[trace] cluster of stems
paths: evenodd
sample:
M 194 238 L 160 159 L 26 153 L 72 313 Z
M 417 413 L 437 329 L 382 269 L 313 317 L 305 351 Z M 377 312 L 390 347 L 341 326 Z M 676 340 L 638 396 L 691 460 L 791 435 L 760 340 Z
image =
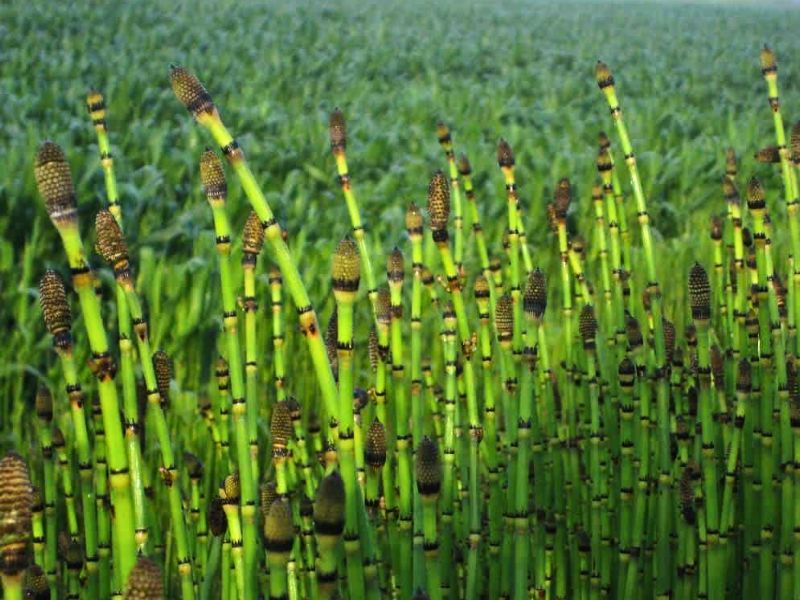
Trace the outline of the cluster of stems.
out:
M 501 139 L 496 153 L 506 210 L 501 241 L 485 235 L 470 160 L 455 155 L 453 132 L 443 123 L 436 127 L 448 171 L 431 169 L 425 212 L 410 202 L 403 237 L 384 260 L 367 235 L 346 157 L 347 131 L 342 111 L 334 110 L 329 122 L 332 153 L 350 221 L 333 253 L 330 279 L 334 306 L 325 337 L 303 280 L 303 257 L 293 253 L 264 193 L 206 89 L 190 71 L 173 66 L 170 81 L 177 97 L 217 144 L 252 208 L 238 240 L 229 218 L 226 167 L 213 149 L 200 155 L 199 176 L 212 216 L 218 278 L 207 301 L 223 313 L 209 365 L 184 365 L 193 352 L 175 352 L 176 373 L 169 356 L 151 345 L 150 321 L 133 270 L 110 150 L 103 96 L 93 91 L 87 99 L 105 177 L 107 208 L 96 213 L 96 249 L 113 273 L 116 326 L 103 319 L 103 287 L 84 250 L 72 180 L 65 154 L 52 141 L 41 144 L 34 171 L 48 213 L 60 236 L 81 310 L 83 330 L 73 330 L 69 290 L 56 270 L 46 270 L 40 281 L 41 309 L 57 358 L 60 384 L 37 390 L 30 481 L 16 455 L 0 464 L 11 475 L 0 481 L 0 554 L 5 598 L 17 599 L 43 586 L 54 597 L 279 599 L 480 598 L 794 598 L 800 589 L 800 466 L 800 339 L 800 247 L 799 200 L 800 126 L 787 137 L 781 116 L 775 56 L 767 47 L 760 53 L 777 145 L 756 152 L 759 162 L 780 166 L 784 203 L 776 202 L 756 177 L 741 181 L 734 153 L 728 151 L 720 203 L 727 211 L 713 217 L 707 254 L 673 281 L 660 267 L 647 200 L 612 74 L 604 62 L 597 65 L 597 82 L 608 104 L 618 143 L 600 133 L 591 195 L 561 178 L 545 211 L 557 260 L 548 278 L 540 250 L 549 232 L 530 240 L 524 217 L 531 205 L 520 190 L 512 145 Z M 84 344 L 90 349 L 89 379 L 77 359 Z M 385 286 L 373 265 L 386 263 Z M 572 222 L 593 223 L 583 233 Z

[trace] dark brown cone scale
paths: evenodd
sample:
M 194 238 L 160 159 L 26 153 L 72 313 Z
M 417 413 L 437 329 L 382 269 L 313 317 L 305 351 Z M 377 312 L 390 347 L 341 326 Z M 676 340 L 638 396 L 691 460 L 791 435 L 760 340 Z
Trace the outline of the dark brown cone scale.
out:
M 639 325 L 638 319 L 629 313 L 625 318 L 625 335 L 628 339 L 628 344 L 632 349 L 637 348 L 642 345 L 643 340 L 642 335 L 642 329 Z
M 416 203 L 412 202 L 407 209 L 405 217 L 406 228 L 410 236 L 413 235 L 418 235 L 422 233 L 423 227 L 423 218 L 420 210 Z
M 291 413 L 288 405 L 285 400 L 279 402 L 274 405 L 270 428 L 273 446 L 286 446 L 291 438 L 293 432 L 293 428 L 291 418 Z
M 57 227 L 63 224 L 74 222 L 76 218 L 76 204 L 75 193 L 70 168 L 63 151 L 57 144 L 49 140 L 42 143 L 39 147 L 35 159 L 34 173 L 39 193 L 44 201 L 47 212 L 51 219 Z
M 371 423 L 366 436 L 365 449 L 365 461 L 367 465 L 373 468 L 378 469 L 382 468 L 386 461 L 387 444 L 385 428 L 381 422 L 375 417 Z
M 67 299 L 65 286 L 62 278 L 57 272 L 47 269 L 39 282 L 40 303 L 46 327 L 51 335 L 55 336 L 60 333 L 69 330 L 71 326 L 71 311 Z
M 48 580 L 45 572 L 39 565 L 33 564 L 26 569 L 24 584 L 25 588 L 25 598 L 32 600 L 50 600 L 51 594 Z
M 285 400 L 289 409 L 290 413 L 293 423 L 297 423 L 300 421 L 302 414 L 302 409 L 300 404 L 294 396 L 287 396 Z
M 322 479 L 316 493 L 313 511 L 313 516 L 315 532 L 320 535 L 340 536 L 344 528 L 345 514 L 345 490 L 343 481 L 338 471 L 335 470 Z
M 331 150 L 335 152 L 338 151 L 343 151 L 346 149 L 347 137 L 346 122 L 342 112 L 337 106 L 331 113 L 329 119 L 329 134 Z
M 235 471 L 224 478 L 223 484 L 220 490 L 220 497 L 223 501 L 224 504 L 235 504 L 239 502 L 241 487 L 240 480 L 238 471 Z
M 387 287 L 382 286 L 378 289 L 377 304 L 377 319 L 379 323 L 388 325 L 391 321 L 391 298 L 390 293 Z
M 782 278 L 777 272 L 773 272 L 773 286 L 776 296 L 780 317 L 785 319 L 787 308 L 787 290 Z
M 474 294 L 476 299 L 485 299 L 490 297 L 490 289 L 488 281 L 484 275 L 480 274 L 476 278 L 474 284 Z
M 177 66 L 171 66 L 170 79 L 173 91 L 180 102 L 196 117 L 204 113 L 212 113 L 215 109 L 211 96 L 201 83 L 196 76 L 183 67 Z
M 450 192 L 448 183 L 446 178 L 442 171 L 438 169 L 431 179 L 428 188 L 428 209 L 430 226 L 433 231 L 446 231 L 450 212 Z
M 581 311 L 579 318 L 579 332 L 585 345 L 593 343 L 595 339 L 597 330 L 597 322 L 592 304 L 586 304 Z
M 183 458 L 187 473 L 190 479 L 197 480 L 202 478 L 204 470 L 204 465 L 200 458 L 196 455 L 188 451 L 184 451 Z
M 737 175 L 738 171 L 737 158 L 735 150 L 731 147 L 726 148 L 726 179 L 734 179 Z
M 368 355 L 371 368 L 374 372 L 377 368 L 380 354 L 378 335 L 374 326 L 370 328 L 368 339 Z
M 325 339 L 326 353 L 334 373 L 334 376 L 337 372 L 338 366 L 338 310 L 335 305 L 331 315 L 329 318 L 325 333 Z
M 722 179 L 722 189 L 725 200 L 729 203 L 738 205 L 740 201 L 738 190 L 732 178 L 726 175 Z
M 202 185 L 207 198 L 210 202 L 217 201 L 225 201 L 227 194 L 227 185 L 222 162 L 213 150 L 208 149 L 203 152 L 200 159 L 200 176 Z
M 425 436 L 421 441 L 417 449 L 415 463 L 416 478 L 418 491 L 423 496 L 434 496 L 438 494 L 440 490 L 442 475 L 442 467 L 441 460 L 437 444 L 431 437 Z
M 124 600 L 163 600 L 164 593 L 161 568 L 151 559 L 145 556 L 141 555 L 137 558 L 136 564 L 130 572 L 125 589 Z
M 608 87 L 614 86 L 615 82 L 610 70 L 604 62 L 597 60 L 595 71 L 596 80 L 598 87 L 602 90 Z
M 723 234 L 723 226 L 724 228 L 723 218 L 719 215 L 712 215 L 711 219 L 710 236 L 712 240 L 717 241 L 721 241 Z
M 431 270 L 425 265 L 423 265 L 421 271 L 421 275 L 422 283 L 426 286 L 432 286 L 434 283 L 434 276 Z
M 748 181 L 747 196 L 747 205 L 750 210 L 757 210 L 765 208 L 765 198 L 763 186 L 755 176 Z
M 38 418 L 42 420 L 45 423 L 51 423 L 53 416 L 53 399 L 52 394 L 48 388 L 44 386 L 40 386 L 37 390 L 35 401 L 35 407 Z
M 790 143 L 789 147 L 791 160 L 796 164 L 800 163 L 800 120 L 792 126 L 790 134 Z
M 31 507 L 32 513 L 41 513 L 44 509 L 43 498 L 42 493 L 40 488 L 33 486 L 32 489 L 32 498 Z
M 759 162 L 769 164 L 779 163 L 781 159 L 779 148 L 776 146 L 768 146 L 755 151 L 754 158 Z
M 67 569 L 74 571 L 78 571 L 82 568 L 84 560 L 83 548 L 78 539 L 72 538 L 68 535 L 66 531 L 62 531 L 59 535 L 58 540 L 58 549 L 60 557 L 66 564 Z
M 688 280 L 688 291 L 693 320 L 709 320 L 711 311 L 711 289 L 708 276 L 705 270 L 699 263 L 695 263 L 690 272 Z
M 121 263 L 126 263 L 129 258 L 128 247 L 121 228 L 110 211 L 104 209 L 98 212 L 95 219 L 96 239 L 95 249 L 98 253 L 111 267 L 115 267 Z
M 498 165 L 502 168 L 512 168 L 515 164 L 515 160 L 512 148 L 506 140 L 501 138 L 498 143 L 497 150 L 497 159 Z
M 737 390 L 743 393 L 749 393 L 751 389 L 751 368 L 749 360 L 745 359 L 741 359 L 738 364 L 738 370 L 736 384 Z
M 547 292 L 546 279 L 544 274 L 538 267 L 529 274 L 523 297 L 523 303 L 524 311 L 530 316 L 541 319 L 545 312 L 547 304 Z
M 502 342 L 506 341 L 510 341 L 513 334 L 513 302 L 509 294 L 505 294 L 497 300 L 495 308 L 495 325 L 497 332 L 498 339 Z
M 278 498 L 277 485 L 275 481 L 269 481 L 264 483 L 260 487 L 260 510 L 262 514 L 262 518 L 266 518 L 270 507 L 274 501 Z
M 470 176 L 472 171 L 470 162 L 466 154 L 462 153 L 459 157 L 457 165 L 458 170 L 460 174 L 464 177 Z
M 765 76 L 769 73 L 773 73 L 777 71 L 777 65 L 774 53 L 767 45 L 764 45 L 760 52 L 760 57 L 762 72 Z
M 559 224 L 554 203 L 551 202 L 546 205 L 546 216 L 548 225 L 552 232 L 557 232 Z
M 173 373 L 173 362 L 169 355 L 164 351 L 159 349 L 153 355 L 152 359 L 158 390 L 161 397 L 162 405 L 169 405 L 170 395 L 170 384 Z
M 255 255 L 260 253 L 263 247 L 264 241 L 264 230 L 257 214 L 251 210 L 246 221 L 243 231 L 243 252 Z
M 332 284 L 334 291 L 345 292 L 354 292 L 358 290 L 360 279 L 360 259 L 356 243 L 350 238 L 345 238 L 339 242 L 335 251 L 332 263 Z
M 676 330 L 674 324 L 670 321 L 662 317 L 662 324 L 664 335 L 666 359 L 668 364 L 671 363 L 674 355 L 676 339 Z
M 265 548 L 268 553 L 288 553 L 292 549 L 294 534 L 294 526 L 289 502 L 283 498 L 278 498 L 271 504 L 268 512 L 264 520 L 264 542 Z
M 209 505 L 207 519 L 210 532 L 216 537 L 224 535 L 227 529 L 227 518 L 224 511 L 223 502 L 220 498 L 212 498 Z
M 442 121 L 438 121 L 436 125 L 437 137 L 438 141 L 442 144 L 446 144 L 451 141 L 451 133 L 449 128 L 447 124 Z
M 30 479 L 27 465 L 20 455 L 11 451 L 0 460 L 0 567 L 5 575 L 17 575 L 28 565 L 27 543 L 31 532 L 33 497 L 33 489 Z
M 404 258 L 402 253 L 396 246 L 390 254 L 387 261 L 387 279 L 391 282 L 402 282 L 404 277 Z
M 554 197 L 554 202 L 555 214 L 557 218 L 562 220 L 565 219 L 568 211 L 571 200 L 571 184 L 568 178 L 561 178 L 557 185 Z
M 611 170 L 612 166 L 611 158 L 607 148 L 601 147 L 597 157 L 596 164 L 597 168 L 600 173 Z

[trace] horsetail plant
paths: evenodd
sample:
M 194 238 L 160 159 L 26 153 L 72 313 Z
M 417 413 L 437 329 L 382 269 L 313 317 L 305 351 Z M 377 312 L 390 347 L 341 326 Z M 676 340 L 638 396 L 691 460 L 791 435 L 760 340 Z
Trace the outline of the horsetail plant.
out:
M 121 229 L 111 213 L 105 209 L 97 213 L 95 222 L 97 251 L 113 269 L 117 285 L 123 289 L 133 322 L 140 355 L 142 372 L 144 377 L 149 411 L 155 421 L 162 461 L 162 479 L 168 489 L 171 519 L 176 542 L 177 552 L 176 556 L 181 577 L 183 598 L 194 598 L 191 558 L 189 552 L 189 541 L 183 513 L 180 491 L 177 482 L 178 474 L 164 410 L 168 400 L 161 392 L 168 392 L 170 375 L 168 370 L 159 377 L 153 363 L 157 360 L 151 351 L 148 332 L 148 324 L 143 314 L 141 303 L 133 285 L 132 268 L 130 264 L 127 244 Z
M 647 204 L 640 179 L 636 160 L 616 93 L 614 77 L 606 64 L 598 60 L 596 67 L 596 80 L 608 103 L 622 146 L 636 202 L 642 244 L 645 256 L 647 281 L 644 291 L 650 296 L 652 308 L 655 363 L 658 434 L 658 446 L 661 450 L 658 454 L 659 473 L 658 508 L 658 533 L 657 562 L 658 567 L 657 596 L 668 596 L 671 592 L 671 565 L 668 546 L 671 523 L 671 467 L 669 453 L 665 451 L 669 446 L 669 403 L 666 376 L 666 357 L 663 326 L 662 300 L 656 272 Z
M 467 582 L 467 596 L 472 597 L 477 594 L 478 576 L 478 556 L 481 538 L 479 492 L 479 475 L 478 471 L 479 447 L 483 432 L 478 416 L 478 408 L 474 370 L 471 360 L 474 342 L 470 329 L 457 266 L 450 253 L 447 224 L 449 219 L 451 193 L 443 173 L 439 170 L 431 179 L 428 189 L 428 208 L 432 237 L 439 251 L 440 257 L 447 281 L 447 286 L 456 318 L 463 359 L 463 373 L 466 392 L 467 416 L 469 431 L 469 524 Z
M 342 112 L 337 108 L 330 113 L 329 126 L 330 147 L 336 163 L 338 178 L 346 203 L 352 226 L 352 237 L 358 247 L 360 259 L 367 286 L 367 293 L 372 306 L 374 319 L 377 319 L 377 287 L 368 247 L 367 230 L 362 221 L 357 200 L 354 193 L 348 168 L 346 155 L 347 135 L 346 121 Z
M 163 600 L 164 596 L 164 592 L 161 569 L 154 561 L 144 556 L 139 556 L 136 563 L 129 576 L 124 593 L 124 600 Z
M 30 369 L 19 381 L 42 380 L 13 410 L 34 426 L 15 435 L 31 449 L 30 499 L 21 513 L 7 513 L 7 489 L 0 485 L 0 563 L 7 597 L 217 598 L 408 598 L 793 597 L 800 585 L 798 483 L 800 409 L 797 359 L 798 285 L 795 228 L 800 125 L 785 133 L 779 104 L 774 53 L 766 48 L 761 54 L 776 139 L 755 153 L 757 174 L 780 165 L 790 223 L 784 232 L 769 216 L 770 189 L 721 148 L 719 172 L 725 174 L 709 232 L 696 244 L 713 262 L 713 273 L 695 264 L 684 293 L 662 298 L 658 273 L 680 264 L 680 254 L 660 266 L 645 194 L 610 72 L 601 62 L 595 72 L 614 119 L 636 206 L 639 235 L 628 230 L 623 181 L 607 135 L 599 134 L 595 187 L 558 179 L 546 213 L 559 255 L 549 271 L 532 268 L 512 149 L 501 140 L 496 153 L 506 187 L 502 239 L 492 240 L 481 226 L 469 159 L 455 159 L 449 127 L 436 127 L 449 168 L 429 180 L 427 216 L 412 202 L 404 213 L 409 246 L 394 248 L 386 262 L 388 285 L 379 287 L 366 263 L 374 260 L 347 170 L 345 121 L 338 110 L 330 116 L 330 141 L 353 230 L 334 252 L 327 329 L 321 330 L 300 275 L 316 283 L 319 274 L 296 261 L 252 172 L 199 80 L 180 67 L 171 71 L 175 94 L 221 146 L 252 207 L 242 230 L 242 279 L 234 266 L 223 165 L 211 150 L 201 156 L 200 178 L 212 212 L 221 279 L 210 291 L 204 274 L 188 296 L 169 278 L 170 264 L 143 247 L 140 274 L 152 312 L 153 339 L 175 355 L 176 382 L 170 354 L 153 347 L 125 241 L 101 94 L 87 97 L 106 182 L 107 209 L 96 214 L 96 249 L 115 273 L 117 351 L 109 348 L 100 308 L 101 286 L 84 253 L 70 171 L 59 147 L 45 142 L 36 156 L 35 178 L 68 257 L 89 340 L 91 384 L 82 381 L 85 351 L 73 329 L 67 288 L 55 271 L 45 270 L 38 290 L 46 328 L 59 360 L 54 369 Z M 197 365 L 197 353 L 180 350 L 186 334 L 219 338 L 223 356 Z M 203 299 L 222 296 L 222 330 L 201 319 Z M 360 276 L 365 278 L 375 321 L 360 327 Z M 299 313 L 300 330 L 284 319 L 285 290 Z M 273 263 L 261 276 L 257 260 L 264 244 Z M 118 353 L 122 400 L 117 402 L 113 353 Z M 257 311 L 262 292 L 269 297 L 272 315 Z M 560 304 L 560 316 L 546 315 L 548 302 Z M 174 332 L 165 305 L 179 311 Z M 35 416 L 23 415 L 36 391 Z M 558 289 L 547 291 L 548 277 L 559 278 Z M 746 185 L 746 207 L 739 198 L 738 185 Z M 298 236 L 297 248 L 307 248 L 310 237 Z M 304 336 L 310 356 L 295 344 Z
M 226 209 L 227 185 L 221 161 L 213 151 L 206 150 L 200 158 L 200 176 L 206 196 L 212 210 L 220 269 L 220 283 L 222 295 L 223 323 L 227 345 L 227 357 L 230 377 L 231 411 L 237 460 L 240 476 L 241 492 L 240 496 L 245 563 L 249 591 L 252 584 L 251 575 L 256 553 L 255 494 L 255 481 L 253 476 L 252 455 L 250 451 L 251 427 L 248 423 L 248 413 L 256 414 L 256 407 L 248 407 L 243 375 L 241 351 L 238 333 L 238 319 L 235 302 L 236 295 L 232 276 L 230 260 L 231 232 Z M 252 249 L 254 240 L 248 238 L 247 243 Z M 255 397 L 251 395 L 250 400 L 255 401 Z
M 461 277 L 463 270 L 464 243 L 463 236 L 464 222 L 462 198 L 458 177 L 459 171 L 456 161 L 450 128 L 444 122 L 440 121 L 436 125 L 438 141 L 444 152 L 447 160 L 450 182 L 450 188 L 454 226 L 454 260 L 456 269 Z
M 147 542 L 148 532 L 142 476 L 142 458 L 138 435 L 140 427 L 136 401 L 136 380 L 135 382 L 131 318 L 124 289 L 117 285 L 116 292 L 118 335 L 118 344 L 120 352 L 120 375 L 122 386 L 124 422 L 123 424 L 131 473 L 131 488 L 134 511 L 137 546 L 142 549 Z M 122 213 L 113 161 L 108 135 L 105 98 L 99 91 L 93 90 L 88 93 L 86 100 L 87 109 L 96 133 L 101 166 L 103 170 L 108 208 L 121 229 L 123 229 Z M 87 549 L 87 561 L 91 566 L 94 553 Z
M 288 600 L 290 596 L 287 568 L 290 553 L 292 549 L 295 535 L 291 512 L 288 501 L 282 498 L 277 498 L 271 504 L 264 521 L 264 545 L 266 550 L 270 568 L 270 580 L 269 599 L 274 600 Z
M 437 503 L 440 491 L 442 478 L 442 467 L 441 460 L 436 442 L 426 435 L 421 441 L 416 453 L 415 464 L 415 473 L 418 491 L 421 497 L 424 523 L 424 543 L 426 558 L 426 567 L 427 589 L 429 595 L 433 600 L 442 599 L 440 564 L 438 558 L 439 543 L 437 521 Z
M 29 563 L 28 550 L 32 519 L 33 491 L 27 465 L 20 455 L 12 452 L 0 459 L 0 576 L 2 580 L 3 598 L 7 600 L 23 600 L 23 574 Z
M 75 195 L 69 166 L 61 147 L 47 140 L 38 149 L 35 162 L 35 174 L 38 187 L 51 220 L 59 234 L 72 272 L 73 286 L 79 297 L 85 325 L 92 352 L 91 369 L 97 381 L 107 446 L 107 453 L 112 501 L 115 508 L 114 528 L 116 534 L 115 539 L 119 553 L 116 564 L 119 571 L 119 582 L 124 581 L 134 564 L 136 550 L 129 464 L 124 445 L 118 398 L 114 378 L 116 367 L 108 349 L 107 338 L 101 316 L 100 303 L 95 293 L 94 276 L 85 254 L 78 226 Z
M 84 515 L 84 537 L 87 567 L 89 578 L 88 592 L 91 598 L 97 595 L 97 564 L 98 560 L 97 547 L 97 527 L 91 450 L 82 389 L 78 380 L 77 367 L 74 360 L 71 327 L 72 318 L 63 281 L 55 271 L 47 270 L 39 282 L 40 302 L 46 326 L 53 339 L 53 344 L 60 359 L 67 393 L 69 399 L 79 467 L 82 506 Z M 52 418 L 52 397 L 49 410 L 44 409 L 45 417 L 49 413 L 48 423 Z M 43 431 L 45 441 L 50 439 L 50 431 Z M 53 538 L 51 543 L 55 545 L 54 532 L 50 531 Z
M 279 268 L 297 309 L 301 330 L 307 341 L 325 406 L 329 415 L 336 415 L 337 397 L 336 386 L 320 335 L 316 314 L 311 304 L 298 270 L 275 217 L 246 161 L 243 151 L 224 125 L 218 111 L 206 89 L 194 75 L 182 67 L 172 66 L 170 75 L 173 91 L 199 124 L 208 129 L 237 175 L 244 191 L 262 224 L 266 241 L 271 247 L 273 258 Z
M 323 600 L 333 597 L 337 592 L 338 582 L 339 542 L 345 527 L 346 493 L 344 483 L 338 471 L 334 470 L 323 478 L 318 486 L 313 507 L 313 517 L 316 542 L 318 551 L 317 568 L 317 579 L 319 587 L 319 597 Z
M 353 397 L 353 306 L 360 281 L 360 262 L 357 245 L 347 237 L 340 242 L 334 255 L 331 273 L 332 285 L 337 307 L 337 356 L 339 367 L 339 384 L 338 437 L 337 443 L 346 499 L 344 542 L 347 559 L 348 585 L 357 597 L 365 597 L 363 554 L 365 550 L 362 545 L 366 537 L 359 529 L 360 498 L 357 492 L 358 486 L 355 463 Z
M 256 314 L 258 307 L 256 296 L 255 273 L 257 262 L 257 258 L 262 249 L 264 240 L 264 233 L 256 213 L 251 211 L 246 221 L 242 236 L 243 244 L 243 252 L 241 261 L 244 281 L 244 296 L 241 301 L 245 312 L 245 361 L 247 426 L 250 452 L 251 468 L 254 482 L 258 480 L 259 473 L 258 422 L 259 409 L 258 402 L 258 371 L 257 352 L 258 342 L 256 333 Z

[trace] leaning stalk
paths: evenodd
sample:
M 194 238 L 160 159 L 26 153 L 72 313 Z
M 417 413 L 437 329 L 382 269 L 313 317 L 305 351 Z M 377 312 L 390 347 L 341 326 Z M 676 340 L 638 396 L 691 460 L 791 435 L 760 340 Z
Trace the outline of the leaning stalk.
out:
M 195 76 L 181 67 L 173 67 L 170 75 L 174 92 L 201 125 L 208 129 L 218 145 L 222 148 L 227 160 L 236 173 L 244 191 L 261 222 L 266 240 L 272 251 L 272 257 L 279 268 L 297 309 L 302 333 L 306 339 L 317 376 L 325 408 L 330 416 L 337 414 L 337 388 L 320 333 L 317 317 L 309 298 L 296 264 L 285 241 L 280 227 L 238 144 L 227 130 L 209 94 Z
M 113 522 L 116 534 L 115 538 L 120 552 L 116 558 L 121 582 L 125 580 L 135 561 L 136 543 L 129 465 L 124 442 L 120 410 L 114 378 L 116 368 L 109 352 L 108 342 L 101 315 L 100 304 L 94 288 L 94 276 L 85 254 L 78 226 L 75 197 L 70 170 L 62 150 L 53 142 L 44 142 L 37 151 L 35 172 L 39 190 L 47 206 L 49 215 L 61 238 L 73 276 L 73 286 L 78 294 L 92 353 L 90 367 L 97 381 L 108 451 L 109 475 L 112 499 L 116 517 Z

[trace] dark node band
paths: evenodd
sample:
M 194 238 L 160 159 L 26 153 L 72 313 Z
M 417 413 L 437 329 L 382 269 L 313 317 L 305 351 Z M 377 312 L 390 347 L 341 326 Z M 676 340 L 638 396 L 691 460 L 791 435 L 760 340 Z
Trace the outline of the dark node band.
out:
M 332 286 L 335 291 L 350 292 L 356 292 L 359 287 L 359 278 L 351 279 L 334 278 L 332 281 Z
M 91 273 L 91 268 L 87 263 L 79 267 L 73 267 L 69 269 L 73 277 L 75 277 L 86 274 Z
M 221 147 L 221 152 L 226 156 L 230 156 L 235 152 L 240 149 L 239 143 L 234 138 L 230 143 L 226 145 Z M 210 98 L 207 99 L 210 100 Z
M 447 242 L 449 238 L 447 229 L 432 229 L 432 237 L 434 242 L 441 243 Z

